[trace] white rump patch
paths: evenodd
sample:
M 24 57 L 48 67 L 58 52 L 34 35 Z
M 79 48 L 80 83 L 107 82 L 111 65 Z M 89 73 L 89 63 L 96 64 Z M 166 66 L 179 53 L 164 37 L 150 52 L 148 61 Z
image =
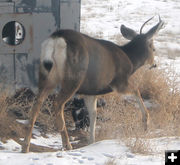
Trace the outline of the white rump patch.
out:
M 56 76 L 57 76 L 61 79 L 63 78 L 64 68 L 65 61 L 66 59 L 67 45 L 64 39 L 65 38 L 49 38 L 43 42 L 41 46 L 41 55 L 40 60 L 41 58 L 41 64 L 44 61 L 52 61 L 54 66 L 56 67 Z
M 65 63 L 67 54 L 67 45 L 65 40 L 63 39 L 65 38 L 57 38 L 54 40 L 55 42 L 54 57 L 53 55 L 56 65 L 58 74 L 61 80 L 63 78 L 64 68 Z
M 51 38 L 49 38 L 45 40 L 41 45 L 41 54 L 40 58 L 41 62 L 46 61 L 53 61 L 52 56 L 53 56 L 54 48 L 54 40 Z

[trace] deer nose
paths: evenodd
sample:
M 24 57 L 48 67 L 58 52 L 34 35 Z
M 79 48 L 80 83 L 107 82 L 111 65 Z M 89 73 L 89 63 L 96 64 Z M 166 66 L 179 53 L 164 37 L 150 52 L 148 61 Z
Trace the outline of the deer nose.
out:
M 151 69 L 158 67 L 157 66 L 157 64 L 153 64 L 148 68 Z

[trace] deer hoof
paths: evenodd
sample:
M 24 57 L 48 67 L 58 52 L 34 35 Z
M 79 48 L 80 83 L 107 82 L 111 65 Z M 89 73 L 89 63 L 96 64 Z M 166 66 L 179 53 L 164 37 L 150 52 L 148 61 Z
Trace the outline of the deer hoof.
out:
M 73 149 L 71 144 L 69 143 L 66 147 L 67 150 L 72 150 Z
M 149 122 L 149 120 L 145 120 L 147 121 L 143 121 L 144 132 L 145 131 L 146 132 L 148 128 Z
M 146 133 L 147 130 L 147 126 L 148 128 L 147 124 L 148 123 L 144 124 L 144 130 Z
M 71 144 L 70 143 L 66 143 L 68 144 L 64 145 L 64 148 L 67 150 L 72 150 L 73 148 Z
M 142 119 L 144 130 L 145 131 L 147 131 L 149 123 L 149 114 L 147 112 L 147 115 Z
M 22 146 L 22 151 L 20 152 L 24 153 L 28 153 L 29 151 L 29 147 L 27 146 Z

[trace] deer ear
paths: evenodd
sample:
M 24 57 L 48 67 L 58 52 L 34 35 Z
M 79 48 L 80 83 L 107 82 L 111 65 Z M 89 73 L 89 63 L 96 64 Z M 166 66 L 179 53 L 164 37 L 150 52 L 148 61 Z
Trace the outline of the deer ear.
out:
M 164 23 L 161 19 L 159 15 L 159 23 L 158 23 L 153 27 L 145 34 L 147 38 L 147 39 L 151 39 L 154 35 L 158 33 L 159 30 L 163 27 Z
M 124 25 L 121 25 L 121 26 L 120 30 L 124 38 L 129 39 L 127 40 L 131 40 L 138 35 L 137 34 L 134 30 L 133 30 L 129 28 Z

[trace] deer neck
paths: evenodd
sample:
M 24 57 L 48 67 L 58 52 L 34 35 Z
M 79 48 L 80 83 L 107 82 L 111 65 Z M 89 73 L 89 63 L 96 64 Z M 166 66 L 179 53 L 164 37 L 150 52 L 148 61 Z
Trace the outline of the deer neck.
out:
M 145 49 L 146 48 L 141 47 L 143 46 L 137 47 L 137 45 L 130 42 L 130 43 L 127 44 L 123 46 L 121 46 L 121 48 L 126 54 L 132 63 L 133 65 L 133 70 L 132 74 L 133 73 L 144 64 L 148 57 L 147 56 L 145 52 L 146 52 Z

